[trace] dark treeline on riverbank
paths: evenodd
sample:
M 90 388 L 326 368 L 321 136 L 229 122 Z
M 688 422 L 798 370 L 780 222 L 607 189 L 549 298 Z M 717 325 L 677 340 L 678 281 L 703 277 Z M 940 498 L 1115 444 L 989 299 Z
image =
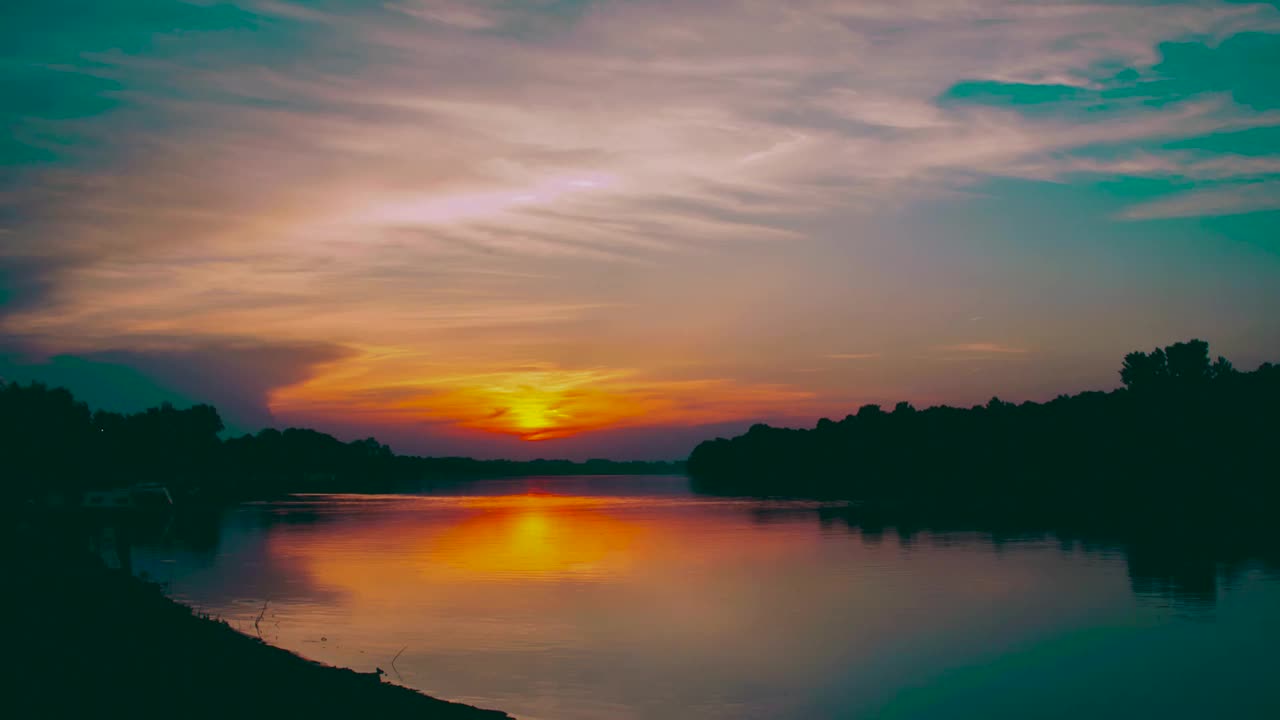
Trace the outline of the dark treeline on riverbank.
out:
M 229 500 L 267 497 L 294 492 L 379 492 L 422 489 L 436 484 L 468 479 L 522 475 L 643 474 L 683 472 L 683 463 L 545 460 L 520 461 L 398 455 L 373 438 L 345 443 L 329 435 L 309 429 L 263 430 L 255 434 L 222 440 L 223 424 L 215 408 L 204 404 L 182 409 L 166 405 L 130 415 L 91 409 L 64 388 L 0 383 L 0 453 L 9 491 L 21 499 L 92 489 L 107 489 L 149 482 L 163 483 L 178 496 Z
M 1251 372 L 1236 371 L 1223 357 L 1211 363 L 1207 343 L 1196 340 L 1126 356 L 1120 374 L 1124 387 L 1108 392 L 1086 392 L 1041 403 L 1010 404 L 994 398 L 986 405 L 965 409 L 942 406 L 919 410 L 904 402 L 887 412 L 872 404 L 839 421 L 821 420 L 813 429 L 786 429 L 757 425 L 744 435 L 701 443 L 687 462 L 696 489 L 714 493 L 800 496 L 864 500 L 880 508 L 900 508 L 893 515 L 969 516 L 989 525 L 998 517 L 1018 516 L 1025 521 L 1114 517 L 1128 523 L 1141 522 L 1143 514 L 1178 510 L 1199 513 L 1230 509 L 1230 513 L 1274 517 L 1274 502 L 1280 494 L 1280 367 L 1267 363 Z

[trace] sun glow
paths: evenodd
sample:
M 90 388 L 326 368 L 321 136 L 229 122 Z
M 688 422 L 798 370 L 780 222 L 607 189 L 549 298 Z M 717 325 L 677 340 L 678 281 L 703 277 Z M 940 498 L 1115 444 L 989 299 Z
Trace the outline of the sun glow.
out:
M 543 439 L 559 425 L 571 419 L 567 414 L 554 406 L 557 399 L 547 397 L 545 393 L 533 391 L 512 401 L 504 412 L 509 415 L 511 426 L 527 433 L 527 440 Z
M 464 427 L 515 435 L 525 440 L 534 441 L 564 437 L 588 430 L 610 426 L 643 413 L 647 404 L 642 398 L 581 387 L 542 387 L 529 385 L 469 388 L 459 391 L 455 399 L 460 407 L 487 408 L 486 414 L 459 423 Z
M 670 399 L 657 399 L 653 393 L 627 385 L 625 372 L 597 370 L 567 370 L 550 367 L 533 367 L 516 370 L 461 375 L 445 373 L 432 379 L 427 390 L 411 379 L 396 378 L 386 392 L 371 396 L 369 404 L 342 410 L 349 415 L 354 411 L 378 421 L 401 422 L 425 418 L 447 418 L 460 428 L 510 435 L 529 441 L 549 440 L 618 425 L 655 412 L 670 409 Z M 331 403 L 346 403 L 348 398 L 364 393 L 376 380 L 366 374 L 336 368 L 334 373 L 275 394 L 272 407 L 329 410 Z
M 781 408 L 793 410 L 813 401 L 812 394 L 770 385 L 742 385 L 722 380 L 657 380 L 643 378 L 638 370 L 605 368 L 568 369 L 545 363 L 526 365 L 513 369 L 459 371 L 451 365 L 433 364 L 415 355 L 407 356 L 373 350 L 332 363 L 312 379 L 271 393 L 271 409 L 291 422 L 309 422 L 309 418 L 338 416 L 375 425 L 406 425 L 425 422 L 445 422 L 464 430 L 513 436 L 526 441 L 553 440 L 605 429 L 661 424 L 700 424 L 777 412 Z

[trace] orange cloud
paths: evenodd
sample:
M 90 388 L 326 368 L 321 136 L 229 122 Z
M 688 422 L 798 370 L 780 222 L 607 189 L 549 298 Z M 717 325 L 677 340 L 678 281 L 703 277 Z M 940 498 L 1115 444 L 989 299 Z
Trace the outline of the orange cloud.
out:
M 880 353 L 832 353 L 824 356 L 825 358 L 839 360 L 860 360 L 875 359 L 880 357 Z
M 744 384 L 722 379 L 684 380 L 649 380 L 633 369 L 568 369 L 546 364 L 474 373 L 429 366 L 415 369 L 412 363 L 369 354 L 332 363 L 310 380 L 275 391 L 270 399 L 273 412 L 338 416 L 376 423 L 406 424 L 442 421 L 460 428 L 510 435 L 529 441 L 555 439 L 601 429 L 648 425 L 692 425 L 771 415 L 790 415 L 812 402 L 815 394 L 778 385 Z

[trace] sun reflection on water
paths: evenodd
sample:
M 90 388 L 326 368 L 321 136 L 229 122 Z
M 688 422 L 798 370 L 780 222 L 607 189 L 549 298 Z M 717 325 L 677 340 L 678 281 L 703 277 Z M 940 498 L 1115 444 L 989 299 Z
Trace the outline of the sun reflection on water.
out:
M 518 503 L 481 510 L 430 540 L 427 553 L 443 563 L 440 570 L 464 574 L 473 580 L 517 577 L 527 580 L 581 580 L 624 573 L 629 563 L 629 552 L 640 530 L 637 526 L 591 504 L 569 502 L 550 496 L 525 496 Z
M 396 585 L 410 591 L 414 585 L 516 581 L 589 581 L 624 575 L 630 567 L 639 540 L 646 532 L 643 525 L 625 517 L 628 502 L 618 499 L 529 493 L 521 495 L 423 498 L 421 502 L 405 502 L 406 498 L 396 498 L 398 511 L 358 530 L 360 537 L 355 543 L 349 531 L 342 546 L 331 546 L 285 531 L 271 535 L 271 553 L 300 561 L 318 583 L 358 595 L 363 588 Z

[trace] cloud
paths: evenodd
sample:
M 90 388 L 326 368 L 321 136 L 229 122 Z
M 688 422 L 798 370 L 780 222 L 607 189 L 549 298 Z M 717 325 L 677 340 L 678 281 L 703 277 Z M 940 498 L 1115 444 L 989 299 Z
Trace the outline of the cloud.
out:
M 861 360 L 879 358 L 881 354 L 877 353 L 835 353 L 825 355 L 824 357 L 829 359 L 844 360 Z
M 51 291 L 55 284 L 54 279 L 58 272 L 66 263 L 59 258 L 47 256 L 30 258 L 20 256 L 0 257 L 0 320 L 9 314 L 37 306 Z M 4 234 L 0 234 L 0 243 L 4 242 Z
M 1114 158 L 1070 157 L 1039 165 L 1031 164 L 1020 166 L 1019 173 L 1029 176 L 1038 176 L 1063 182 L 1078 174 L 1149 178 L 1171 178 L 1196 181 L 1243 180 L 1280 174 L 1280 156 L 1251 156 L 1227 153 L 1217 154 L 1182 152 L 1161 152 L 1140 151 Z
M 1280 181 L 1270 180 L 1259 182 L 1222 185 L 1192 190 L 1130 206 L 1118 216 L 1127 220 L 1146 220 L 1231 215 L 1267 211 L 1280 210 Z
M 778 412 L 778 408 L 788 407 L 793 413 L 815 406 L 815 394 L 776 383 L 747 383 L 722 378 L 672 379 L 653 377 L 633 368 L 570 368 L 548 363 L 533 363 L 523 367 L 472 368 L 450 372 L 441 369 L 420 378 L 409 378 L 403 367 L 422 367 L 420 358 L 410 356 L 393 359 L 367 356 L 340 364 L 301 383 L 277 389 L 271 396 L 271 409 L 287 417 L 341 417 L 379 425 L 417 425 L 447 422 L 461 429 L 510 435 L 527 440 L 549 440 L 622 427 L 684 426 L 745 419 Z
M 305 381 L 318 367 L 340 360 L 350 354 L 345 348 L 321 343 L 274 343 L 248 338 L 147 338 L 117 338 L 118 346 L 75 353 L 44 356 L 39 339 L 26 338 L 21 343 L 8 343 L 9 360 L 0 363 L 10 380 L 38 381 L 67 387 L 98 410 L 136 411 L 165 401 L 183 405 L 204 402 L 216 403 L 226 424 L 243 432 L 275 424 L 267 399 L 272 389 Z
M 456 2 L 449 0 L 418 0 L 391 5 L 394 9 L 420 19 L 466 30 L 488 30 L 500 27 L 503 23 L 504 15 L 496 3 L 482 2 Z
M 972 342 L 949 345 L 939 346 L 937 350 L 948 352 L 986 354 L 1023 354 L 1029 351 L 1024 348 L 989 342 Z

